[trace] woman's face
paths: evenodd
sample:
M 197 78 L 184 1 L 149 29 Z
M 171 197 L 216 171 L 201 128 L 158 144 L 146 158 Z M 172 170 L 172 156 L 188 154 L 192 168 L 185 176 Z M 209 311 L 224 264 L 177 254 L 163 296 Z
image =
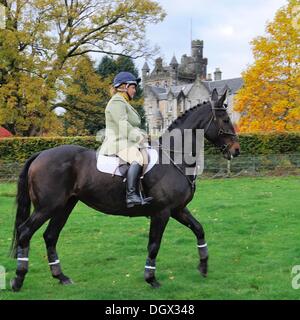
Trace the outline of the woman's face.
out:
M 136 92 L 136 85 L 132 84 L 133 85 L 129 85 L 127 89 L 127 93 L 132 100 L 134 96 L 135 96 Z

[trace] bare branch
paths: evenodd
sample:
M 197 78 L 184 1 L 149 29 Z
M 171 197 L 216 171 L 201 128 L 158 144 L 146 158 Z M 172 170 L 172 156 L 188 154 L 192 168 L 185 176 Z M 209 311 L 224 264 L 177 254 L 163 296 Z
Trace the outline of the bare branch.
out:
M 113 52 L 104 50 L 99 50 L 87 49 L 82 51 L 81 51 L 77 53 L 72 54 L 70 57 L 78 56 L 93 52 L 94 53 L 101 53 L 109 55 L 121 56 L 128 57 L 134 59 L 140 58 L 144 56 L 144 54 L 142 53 L 139 55 L 135 55 L 133 56 L 128 54 L 122 53 Z

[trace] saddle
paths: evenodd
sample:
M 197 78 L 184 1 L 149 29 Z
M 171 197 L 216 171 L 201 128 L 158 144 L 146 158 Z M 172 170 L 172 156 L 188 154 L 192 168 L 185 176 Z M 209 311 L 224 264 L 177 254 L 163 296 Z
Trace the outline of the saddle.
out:
M 97 154 L 97 168 L 100 172 L 107 173 L 111 174 L 113 176 L 117 175 L 126 178 L 126 176 L 129 166 L 129 164 L 118 157 L 114 155 L 112 156 L 108 156 L 100 154 Z M 158 160 L 158 153 L 156 149 L 149 148 L 147 149 L 148 159 L 148 164 L 144 165 L 143 170 L 142 176 L 143 176 L 151 170 L 157 162 Z

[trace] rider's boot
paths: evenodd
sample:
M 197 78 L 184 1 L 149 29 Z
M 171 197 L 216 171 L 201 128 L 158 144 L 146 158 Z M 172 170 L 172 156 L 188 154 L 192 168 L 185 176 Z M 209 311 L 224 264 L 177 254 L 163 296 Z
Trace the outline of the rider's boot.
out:
M 140 194 L 138 186 L 140 177 L 142 172 L 142 166 L 138 163 L 134 161 L 135 162 L 132 162 L 127 172 L 127 178 L 126 195 L 126 199 L 127 207 L 130 208 L 137 205 L 145 205 L 150 203 L 150 202 L 153 198 L 149 197 L 143 199 L 143 198 Z

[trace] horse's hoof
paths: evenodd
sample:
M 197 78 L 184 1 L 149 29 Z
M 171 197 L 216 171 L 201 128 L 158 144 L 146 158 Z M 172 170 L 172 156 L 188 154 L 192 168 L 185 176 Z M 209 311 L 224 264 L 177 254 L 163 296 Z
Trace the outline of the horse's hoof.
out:
M 17 281 L 16 279 L 12 279 L 10 282 L 10 284 L 12 291 L 17 292 L 19 292 L 22 286 L 18 285 Z
M 65 285 L 71 285 L 75 283 L 69 278 L 64 278 L 66 279 L 61 279 L 59 282 L 60 284 Z
M 148 282 L 151 286 L 151 287 L 157 289 L 158 287 L 159 289 L 161 285 L 160 284 L 157 280 L 152 280 L 154 281 Z
M 200 274 L 205 278 L 208 276 L 207 267 L 205 266 L 206 267 L 201 267 L 200 265 L 199 270 Z
M 207 260 L 205 261 L 201 261 L 199 265 L 198 269 L 202 276 L 206 278 L 208 274 L 208 269 Z

